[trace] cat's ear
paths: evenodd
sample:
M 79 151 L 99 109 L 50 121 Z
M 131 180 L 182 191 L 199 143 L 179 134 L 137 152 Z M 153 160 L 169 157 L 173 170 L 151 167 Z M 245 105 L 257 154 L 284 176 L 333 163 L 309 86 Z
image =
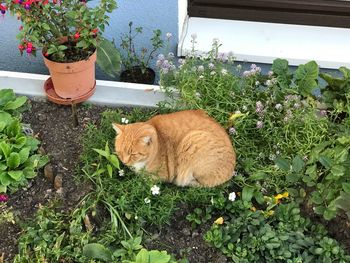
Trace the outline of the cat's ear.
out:
M 117 135 L 121 134 L 124 129 L 123 125 L 115 123 L 112 123 L 112 126 L 115 131 L 116 131 Z
M 143 137 L 142 141 L 143 139 L 143 141 L 146 145 L 150 145 L 152 141 L 152 140 L 151 136 L 147 136 Z

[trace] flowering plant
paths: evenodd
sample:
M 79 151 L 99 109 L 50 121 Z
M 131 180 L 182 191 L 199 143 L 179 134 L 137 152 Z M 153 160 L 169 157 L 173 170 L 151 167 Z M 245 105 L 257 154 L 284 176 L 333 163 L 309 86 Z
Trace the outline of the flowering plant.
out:
M 18 36 L 20 42 L 18 47 L 21 53 L 35 54 L 38 48 L 44 48 L 43 55 L 52 60 L 58 62 L 73 62 L 85 59 L 91 55 L 97 47 L 99 38 L 104 30 L 105 26 L 108 22 L 109 18 L 105 13 L 111 13 L 116 7 L 116 0 L 101 0 L 97 6 L 93 7 L 89 7 L 86 0 L 72 0 L 68 1 L 60 0 L 0 0 L 0 9 L 3 14 L 8 10 L 22 22 Z

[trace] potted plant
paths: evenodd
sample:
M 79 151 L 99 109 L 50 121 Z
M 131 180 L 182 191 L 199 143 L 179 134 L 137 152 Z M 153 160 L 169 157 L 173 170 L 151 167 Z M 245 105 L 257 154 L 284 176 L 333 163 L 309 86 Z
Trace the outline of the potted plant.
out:
M 107 39 L 102 39 L 97 49 L 98 58 L 97 63 L 104 72 L 111 77 L 116 77 L 120 70 L 120 58 L 124 69 L 120 75 L 120 80 L 126 82 L 138 83 L 153 84 L 155 79 L 155 71 L 149 66 L 152 58 L 153 58 L 156 51 L 164 46 L 164 42 L 161 38 L 161 30 L 154 30 L 153 35 L 151 39 L 152 47 L 150 51 L 144 47 L 137 51 L 134 41 L 137 36 L 142 33 L 142 27 L 133 28 L 133 23 L 129 21 L 129 28 L 128 33 L 122 34 L 120 46 L 124 52 L 120 52 L 116 45 L 115 40 L 111 41 Z M 167 32 L 166 37 L 167 42 L 166 49 L 168 49 L 172 34 Z M 171 51 L 169 54 L 173 54 Z
M 80 102 L 85 100 L 92 95 L 95 89 L 95 72 L 96 50 L 103 31 L 109 19 L 107 13 L 111 13 L 116 7 L 116 0 L 100 0 L 97 5 L 89 6 L 86 0 L 71 0 L 67 1 L 55 0 L 0 0 L 3 12 L 9 11 L 16 16 L 22 23 L 18 37 L 20 41 L 18 48 L 22 54 L 26 53 L 34 56 L 38 49 L 42 50 L 45 64 L 48 68 L 51 76 L 45 83 L 45 90 L 49 99 L 55 102 L 63 104 L 68 104 Z

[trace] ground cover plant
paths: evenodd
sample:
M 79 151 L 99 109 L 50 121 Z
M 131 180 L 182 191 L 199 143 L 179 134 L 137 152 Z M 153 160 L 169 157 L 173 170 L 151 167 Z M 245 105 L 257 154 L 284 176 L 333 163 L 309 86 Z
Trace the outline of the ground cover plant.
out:
M 247 70 L 234 63 L 232 54 L 219 53 L 220 43 L 215 39 L 212 51 L 198 58 L 194 45 L 192 52 L 188 58 L 175 62 L 172 55 L 161 55 L 157 63 L 161 72 L 161 87 L 170 94 L 177 93 L 169 101 L 161 103 L 156 110 L 108 110 L 103 113 L 99 124 L 85 124 L 85 134 L 82 140 L 83 147 L 76 173 L 79 185 L 89 184 L 91 190 L 82 197 L 71 210 L 62 210 L 62 199 L 52 200 L 39 209 L 34 219 L 23 224 L 23 231 L 19 240 L 19 251 L 13 262 L 103 262 L 350 262 L 348 237 L 349 219 L 349 150 L 350 144 L 348 70 L 342 67 L 343 77 L 336 77 L 320 72 L 317 63 L 311 62 L 300 66 L 292 73 L 286 60 L 278 59 L 273 63 L 271 72 L 263 74 L 258 66 L 253 65 Z M 156 114 L 185 109 L 199 109 L 205 110 L 226 128 L 236 149 L 238 161 L 236 175 L 230 182 L 215 188 L 182 188 L 152 180 L 146 175 L 136 175 L 119 161 L 114 154 L 113 141 L 115 135 L 111 122 L 128 123 L 145 120 Z M 194 253 L 196 234 L 215 250 L 207 250 L 216 256 L 210 258 L 207 252 L 204 257 Z M 188 235 L 187 247 L 171 248 L 177 241 L 166 244 L 167 236 L 161 235 L 162 231 L 177 236 Z M 166 232 L 167 228 L 186 221 L 188 228 L 172 232 Z M 197 38 L 193 35 L 193 45 Z M 326 81 L 321 83 L 320 76 Z

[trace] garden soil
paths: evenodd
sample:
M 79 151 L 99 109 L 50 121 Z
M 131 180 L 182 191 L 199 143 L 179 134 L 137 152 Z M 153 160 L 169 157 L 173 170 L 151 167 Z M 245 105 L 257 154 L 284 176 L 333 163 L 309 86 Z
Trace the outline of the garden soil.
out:
M 76 183 L 74 176 L 74 170 L 79 161 L 79 155 L 81 151 L 80 140 L 88 123 L 99 124 L 101 114 L 106 108 L 102 107 L 81 105 L 77 109 L 79 125 L 75 127 L 73 123 L 72 112 L 70 107 L 57 105 L 49 102 L 31 101 L 31 109 L 23 114 L 23 122 L 28 123 L 33 130 L 36 137 L 42 141 L 42 148 L 50 157 L 50 166 L 46 167 L 46 173 L 43 168 L 36 178 L 32 180 L 27 187 L 10 196 L 10 200 L 7 205 L 15 215 L 16 223 L 4 223 L 0 225 L 0 263 L 2 254 L 4 254 L 5 262 L 10 262 L 12 257 L 17 253 L 17 241 L 21 233 L 20 222 L 24 222 L 33 218 L 37 209 L 41 206 L 46 204 L 49 200 L 59 198 L 62 202 L 62 211 L 69 212 L 92 188 L 89 184 Z M 185 218 L 189 211 L 187 204 L 181 204 L 180 208 L 175 213 L 170 223 L 161 229 L 150 229 L 150 239 L 146 240 L 146 248 L 164 249 L 180 257 L 186 256 L 191 263 L 222 263 L 227 262 L 225 258 L 203 241 L 203 235 L 209 226 L 205 226 L 198 230 L 192 230 L 190 225 Z M 325 224 L 331 235 L 344 244 L 350 253 L 350 222 L 344 217 L 340 217 Z M 312 216 L 313 221 L 326 223 L 319 218 Z M 304 207 L 304 212 L 311 215 L 312 211 Z

